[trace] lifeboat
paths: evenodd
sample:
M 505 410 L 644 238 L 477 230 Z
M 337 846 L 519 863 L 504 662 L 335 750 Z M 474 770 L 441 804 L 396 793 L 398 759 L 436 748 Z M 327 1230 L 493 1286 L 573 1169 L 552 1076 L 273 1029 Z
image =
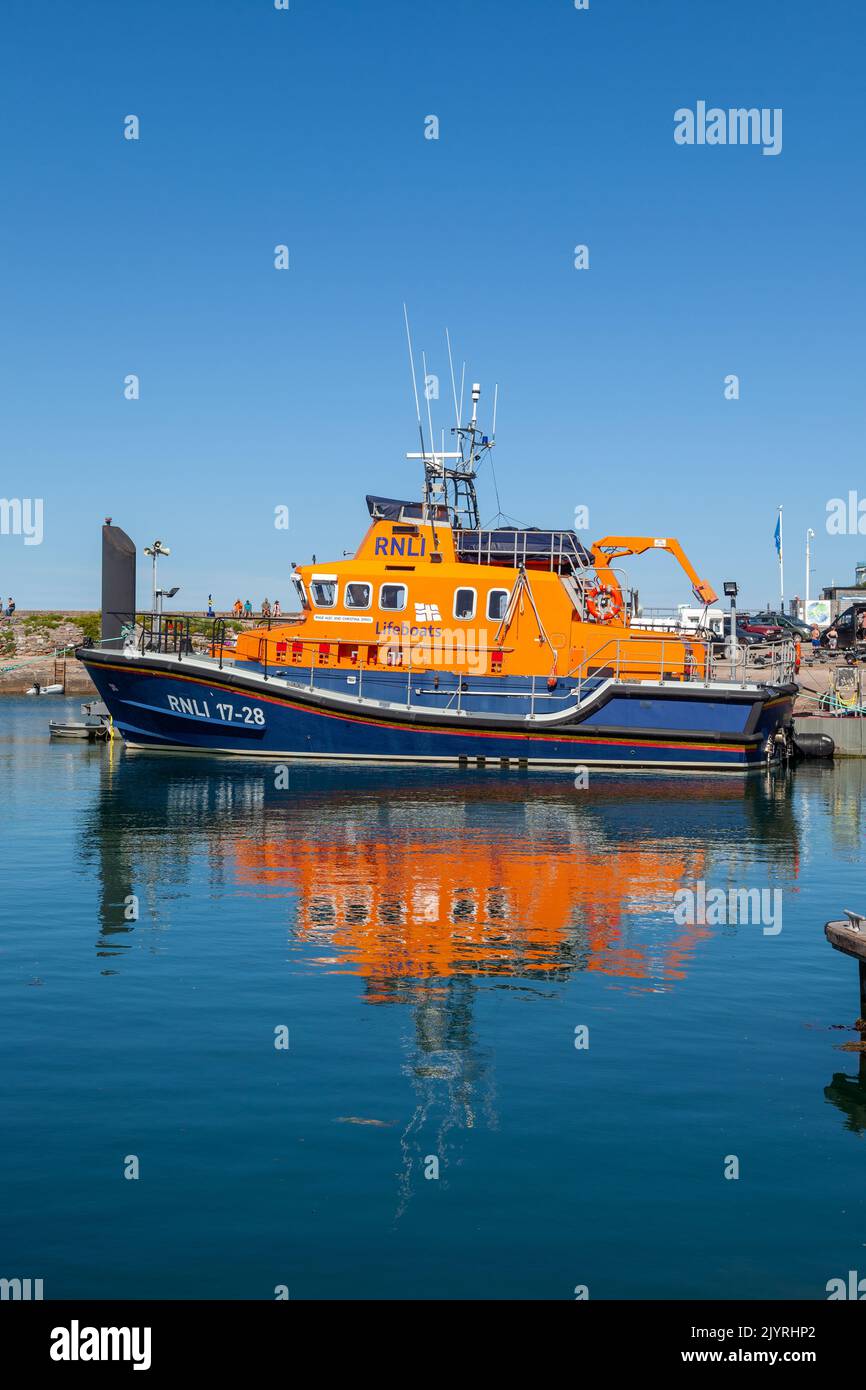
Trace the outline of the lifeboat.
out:
M 196 650 L 189 619 L 153 614 L 115 650 L 81 647 L 79 653 L 124 740 L 132 746 L 290 759 L 450 763 L 462 766 L 659 769 L 710 773 L 758 768 L 789 755 L 794 697 L 792 643 L 774 644 L 761 670 L 720 663 L 709 626 L 641 629 L 621 561 L 655 549 L 677 561 L 704 613 L 717 597 L 711 585 L 698 576 L 676 538 L 610 535 L 588 544 L 572 529 L 481 525 L 476 488 L 478 467 L 495 442 L 477 426 L 480 387 L 474 386 L 470 421 L 454 430 L 456 449 L 406 455 L 422 464 L 423 486 L 419 501 L 367 495 L 368 525 L 354 556 L 292 567 L 295 612 L 242 633 L 229 648 L 223 623 L 215 619 L 207 651 Z

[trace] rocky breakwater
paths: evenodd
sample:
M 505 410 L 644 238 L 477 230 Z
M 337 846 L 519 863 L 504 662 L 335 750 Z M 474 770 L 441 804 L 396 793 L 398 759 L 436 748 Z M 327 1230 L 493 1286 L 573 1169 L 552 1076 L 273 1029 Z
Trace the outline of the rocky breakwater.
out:
M 85 637 L 98 638 L 99 615 L 95 613 L 71 613 L 24 611 L 0 620 L 0 694 L 23 694 L 37 681 L 43 686 L 53 684 L 57 680 L 64 681 L 67 694 L 86 696 L 95 694 L 95 689 L 85 669 L 72 656 L 71 649 L 81 644 Z M 54 655 L 67 649 L 65 657 Z

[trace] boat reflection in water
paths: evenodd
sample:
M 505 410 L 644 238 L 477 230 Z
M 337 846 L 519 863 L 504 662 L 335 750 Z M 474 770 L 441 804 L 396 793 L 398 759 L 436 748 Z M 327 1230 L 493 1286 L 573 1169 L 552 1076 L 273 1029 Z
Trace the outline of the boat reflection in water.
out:
M 206 862 L 210 914 L 228 897 L 239 903 L 286 897 L 291 969 L 358 976 L 369 1005 L 395 1004 L 413 1011 L 402 1065 L 416 1092 L 415 1108 L 403 1131 L 403 1200 L 429 1155 L 452 1148 L 455 1130 L 496 1124 L 492 1053 L 479 1044 L 475 1010 L 479 989 L 511 989 L 538 1003 L 556 993 L 573 972 L 598 972 L 617 988 L 667 990 L 684 977 L 700 944 L 720 928 L 674 923 L 673 893 L 701 879 L 718 884 L 737 872 L 737 855 L 760 844 L 763 867 L 782 886 L 797 876 L 797 839 L 787 773 L 707 784 L 593 774 L 592 800 L 562 776 L 402 771 L 398 779 L 366 768 L 287 767 L 122 755 L 105 767 L 103 791 L 87 825 L 83 854 L 98 857 L 102 905 L 101 957 L 121 957 L 135 931 L 183 927 L 168 888 L 180 893 L 194 865 Z M 142 895 L 141 925 L 124 922 L 120 905 L 131 890 Z
M 551 978 L 570 970 L 599 970 L 618 977 L 658 982 L 682 975 L 684 961 L 705 929 L 694 928 L 655 939 L 629 933 L 629 916 L 670 912 L 673 891 L 705 873 L 707 851 L 692 838 L 674 836 L 666 843 L 629 836 L 623 818 L 617 817 L 623 835 L 613 834 L 597 802 L 589 812 L 578 804 L 580 793 L 564 791 L 561 783 L 528 791 L 526 785 L 440 782 L 383 793 L 314 793 L 305 797 L 309 825 L 300 836 L 283 823 L 264 839 L 238 841 L 234 854 L 237 880 L 250 886 L 290 889 L 297 897 L 297 938 L 333 952 L 320 963 L 362 976 L 369 1003 L 407 998 L 405 982 L 445 980 L 457 976 L 515 976 L 532 979 Z M 722 793 L 742 797 L 740 788 Z
M 337 773 L 295 787 L 295 807 L 267 808 L 262 835 L 237 839 L 233 852 L 235 880 L 259 891 L 291 893 L 298 901 L 293 931 L 299 940 L 330 953 L 310 960 L 363 977 L 367 1001 L 378 1004 L 411 997 L 414 987 L 459 976 L 496 976 L 553 981 L 574 970 L 595 971 L 655 988 L 684 977 L 690 955 L 712 929 L 702 925 L 676 927 L 671 916 L 674 892 L 710 874 L 714 838 L 726 867 L 738 848 L 737 818 L 766 823 L 767 784 L 692 786 L 688 793 L 669 783 L 594 776 L 591 805 L 564 780 L 418 778 L 389 786 L 377 777 L 351 779 Z M 796 866 L 795 845 L 790 837 L 778 843 L 787 867 Z
M 788 880 L 797 873 L 796 832 L 784 773 L 739 784 L 683 785 L 595 773 L 592 803 L 555 773 L 549 779 L 403 772 L 391 785 L 382 772 L 327 767 L 291 769 L 289 788 L 276 787 L 286 769 L 214 762 L 206 771 L 201 758 L 153 761 L 124 755 L 104 768 L 102 796 L 87 823 L 81 851 L 86 862 L 97 854 L 101 886 L 102 952 L 123 949 L 122 937 L 135 929 L 119 910 L 134 881 L 144 888 L 147 920 L 158 926 L 193 863 L 206 853 L 213 897 L 240 887 L 260 897 L 286 896 L 292 903 L 291 934 L 310 962 L 363 977 L 369 1003 L 407 998 L 403 982 L 492 975 L 554 979 L 573 970 L 595 971 L 657 989 L 682 977 L 698 942 L 715 929 L 673 924 L 672 895 L 684 885 L 730 877 L 742 847 L 762 838 L 777 872 Z

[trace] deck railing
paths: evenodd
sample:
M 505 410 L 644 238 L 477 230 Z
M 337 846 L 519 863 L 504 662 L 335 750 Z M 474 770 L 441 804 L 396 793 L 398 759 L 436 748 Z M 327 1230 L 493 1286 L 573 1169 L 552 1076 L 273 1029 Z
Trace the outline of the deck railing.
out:
M 499 529 L 479 528 L 454 531 L 455 548 L 460 559 L 479 564 L 519 567 L 523 565 L 540 566 L 560 573 L 586 567 L 588 550 L 571 531 L 538 531 L 504 528 Z
M 638 682 L 697 682 L 710 685 L 787 684 L 793 679 L 795 668 L 794 641 L 782 640 L 757 646 L 727 648 L 727 656 L 718 656 L 718 639 L 642 632 L 624 637 L 606 637 L 565 674 L 532 676 L 520 690 L 474 685 L 480 673 L 457 673 L 456 684 L 440 691 L 449 697 L 446 708 L 463 713 L 465 697 L 484 694 L 487 698 L 501 698 L 505 709 L 510 699 L 530 700 L 530 717 L 541 707 L 560 706 L 569 693 L 578 703 L 603 680 Z M 399 659 L 394 664 L 361 662 L 359 642 L 353 649 L 358 654 L 352 666 L 331 665 L 330 647 L 338 644 L 295 638 L 279 639 L 264 633 L 258 640 L 257 660 L 265 679 L 293 677 L 312 691 L 328 688 L 316 675 L 324 671 L 337 671 L 356 677 L 357 687 L 352 693 L 363 699 L 365 676 L 404 673 L 406 680 L 405 705 L 413 706 L 413 683 L 436 666 L 428 657 L 414 662 L 410 643 L 398 649 Z M 210 658 L 222 669 L 226 654 L 235 655 L 234 649 L 225 647 L 226 625 L 223 619 L 214 619 L 209 637 L 192 632 L 188 615 L 146 614 L 135 640 L 140 651 L 176 655 L 179 661 L 194 655 L 193 637 L 198 635 L 209 648 Z M 414 694 L 428 696 L 439 687 L 419 687 Z
M 181 614 L 147 613 L 142 616 L 138 638 L 139 650 L 143 652 L 155 652 L 163 654 L 176 654 L 180 660 L 193 652 L 190 628 L 190 616 Z
M 671 633 L 669 639 L 656 631 L 626 638 L 610 637 L 569 672 L 569 678 L 582 683 L 586 678 L 605 674 L 619 680 L 627 668 L 628 680 L 699 681 L 706 683 L 765 684 L 784 684 L 793 680 L 796 666 L 795 642 L 785 639 L 765 644 L 724 646 L 722 655 L 718 655 L 719 640 L 703 636 L 682 636 Z M 658 647 L 658 655 L 650 652 Z

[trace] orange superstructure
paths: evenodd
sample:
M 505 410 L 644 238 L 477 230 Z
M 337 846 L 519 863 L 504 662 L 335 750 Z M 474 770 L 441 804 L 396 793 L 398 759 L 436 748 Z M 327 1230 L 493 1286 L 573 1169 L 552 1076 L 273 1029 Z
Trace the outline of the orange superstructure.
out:
M 236 646 L 239 659 L 289 667 L 445 667 L 454 672 L 505 677 L 542 675 L 581 676 L 616 666 L 620 676 L 682 678 L 700 670 L 707 656 L 705 643 L 684 641 L 677 633 L 647 633 L 631 627 L 629 596 L 613 560 L 651 548 L 665 548 L 680 561 L 701 600 L 709 604 L 716 597 L 709 585 L 699 580 L 675 539 L 610 537 L 586 549 L 573 532 L 486 531 L 457 528 L 443 521 L 374 517 L 354 557 L 326 564 L 297 566 L 292 576 L 303 608 L 281 625 L 242 634 Z M 551 538 L 544 551 L 534 548 L 534 533 Z

